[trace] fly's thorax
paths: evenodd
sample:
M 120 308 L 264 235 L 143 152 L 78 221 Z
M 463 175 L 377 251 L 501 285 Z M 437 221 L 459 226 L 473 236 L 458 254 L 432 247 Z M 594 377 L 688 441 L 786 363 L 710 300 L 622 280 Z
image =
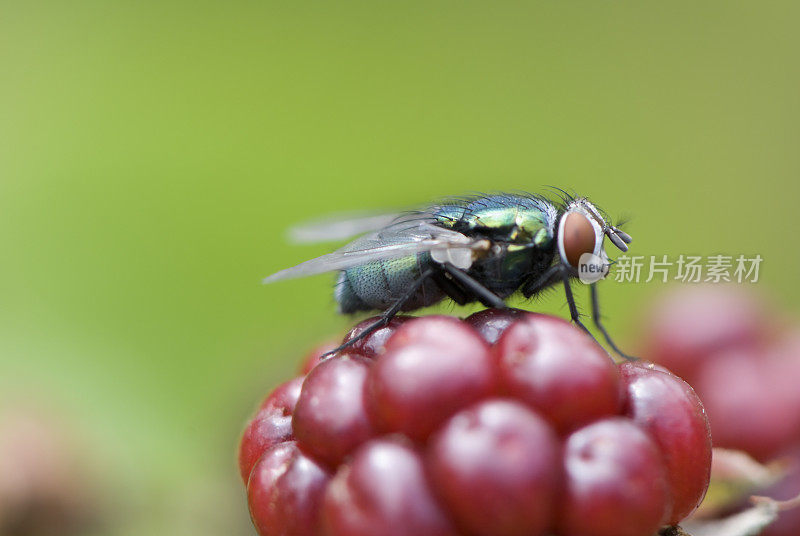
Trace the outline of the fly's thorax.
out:
M 510 295 L 532 274 L 541 272 L 551 265 L 555 251 L 555 229 L 558 213 L 554 205 L 541 197 L 509 194 L 499 194 L 465 199 L 458 202 L 438 206 L 432 211 L 441 226 L 451 229 L 473 239 L 483 239 L 485 246 L 472 249 L 469 264 L 466 253 L 462 254 L 464 262 L 460 267 L 468 269 L 471 275 L 489 289 L 503 297 Z M 433 260 L 437 262 L 447 261 L 455 265 L 452 259 L 445 259 L 445 254 L 455 258 L 457 251 L 432 254 Z
M 465 200 L 461 203 L 447 204 L 436 207 L 434 213 L 441 225 L 452 229 L 472 237 L 480 237 L 497 242 L 547 248 L 551 245 L 555 232 L 555 225 L 558 213 L 554 205 L 542 198 L 520 195 L 504 194 L 500 195 L 483 196 Z
M 494 243 L 491 251 L 483 257 L 476 260 L 469 272 L 473 277 L 498 295 L 505 298 L 511 295 L 528 279 L 544 272 L 552 263 L 555 254 L 554 247 L 542 248 L 529 244 L 506 244 Z
M 503 207 L 505 208 L 488 209 L 477 212 L 468 221 L 471 232 L 482 234 L 494 239 L 517 244 L 527 244 L 535 242 L 542 246 L 552 236 L 549 232 L 545 215 L 540 210 L 522 209 L 518 207 Z

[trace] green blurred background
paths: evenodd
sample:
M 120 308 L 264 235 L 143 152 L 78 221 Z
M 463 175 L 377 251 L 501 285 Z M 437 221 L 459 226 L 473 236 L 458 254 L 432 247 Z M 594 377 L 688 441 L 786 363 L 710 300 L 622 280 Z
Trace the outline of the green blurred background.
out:
M 800 151 L 798 4 L 793 2 L 324 3 L 319 2 L 0 2 L 0 400 L 36 400 L 73 429 L 112 519 L 97 531 L 110 534 L 251 534 L 234 459 L 238 435 L 251 409 L 268 389 L 291 375 L 302 353 L 319 340 L 343 331 L 354 320 L 335 316 L 330 276 L 259 286 L 262 276 L 329 250 L 329 246 L 290 246 L 283 237 L 288 225 L 340 211 L 408 207 L 437 197 L 479 190 L 531 190 L 553 183 L 588 196 L 614 216 L 630 215 L 634 254 L 762 254 L 761 283 L 793 311 L 800 296 L 795 229 Z M 608 283 L 601 290 L 608 325 L 622 342 L 632 340 L 639 311 L 661 285 Z M 561 293 L 554 293 L 536 307 L 567 317 Z M 439 311 L 468 312 L 445 305 Z

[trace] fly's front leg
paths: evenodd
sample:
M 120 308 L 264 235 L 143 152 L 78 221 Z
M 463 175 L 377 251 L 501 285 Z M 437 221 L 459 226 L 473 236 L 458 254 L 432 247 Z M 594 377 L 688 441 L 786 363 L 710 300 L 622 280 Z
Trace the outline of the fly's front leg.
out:
M 396 300 L 391 307 L 382 313 L 380 318 L 371 324 L 355 337 L 336 348 L 322 355 L 320 359 L 326 359 L 330 357 L 334 354 L 355 344 L 377 330 L 388 324 L 391 319 L 400 311 L 405 303 L 415 295 L 429 277 L 433 276 L 435 272 L 435 268 L 426 268 L 420 275 L 408 288 L 405 294 Z
M 569 281 L 569 272 L 566 267 L 562 267 L 562 275 L 563 283 L 572 321 L 587 333 L 598 345 L 602 346 L 588 329 L 580 320 L 580 314 L 577 308 Z M 624 357 L 627 357 L 620 352 L 614 343 L 611 343 L 612 348 L 618 353 Z M 607 335 L 603 329 L 606 340 L 609 340 Z M 597 302 L 593 302 L 594 305 Z
M 559 265 L 566 298 L 570 312 L 571 320 L 588 334 L 594 338 L 592 334 L 580 320 L 580 314 L 574 299 L 570 283 L 568 270 L 563 265 Z
M 594 323 L 597 328 L 602 334 L 609 345 L 616 353 L 625 359 L 631 361 L 638 361 L 639 358 L 627 354 L 621 351 L 612 339 L 603 325 L 602 326 L 596 283 L 592 283 L 590 286 L 590 294 L 592 306 L 592 314 Z
M 549 267 L 543 274 L 535 278 L 532 277 L 522 286 L 521 291 L 525 298 L 529 298 L 544 289 L 558 282 L 562 268 L 560 264 Z

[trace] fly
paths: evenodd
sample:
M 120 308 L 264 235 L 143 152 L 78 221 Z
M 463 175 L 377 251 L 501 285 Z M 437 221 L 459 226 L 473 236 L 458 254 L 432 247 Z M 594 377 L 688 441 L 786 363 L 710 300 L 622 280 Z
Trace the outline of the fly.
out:
M 499 194 L 454 198 L 417 211 L 336 221 L 297 228 L 292 234 L 297 242 L 336 240 L 362 235 L 340 249 L 268 276 L 264 283 L 337 271 L 338 277 L 334 295 L 340 312 L 381 311 L 381 317 L 358 336 L 328 354 L 340 351 L 384 325 L 399 312 L 416 310 L 449 298 L 461 305 L 477 301 L 488 307 L 506 308 L 505 300 L 517 291 L 529 298 L 558 283 L 563 284 L 572 322 L 590 333 L 580 319 L 570 282 L 578 276 L 586 253 L 603 264 L 603 276 L 608 270 L 608 258 L 604 249 L 604 238 L 608 238 L 615 247 L 624 252 L 633 238 L 608 222 L 606 215 L 586 198 L 572 196 L 563 192 L 558 202 L 535 194 Z M 593 321 L 611 348 L 624 358 L 633 359 L 618 348 L 601 322 L 596 283 L 592 281 L 590 288 Z

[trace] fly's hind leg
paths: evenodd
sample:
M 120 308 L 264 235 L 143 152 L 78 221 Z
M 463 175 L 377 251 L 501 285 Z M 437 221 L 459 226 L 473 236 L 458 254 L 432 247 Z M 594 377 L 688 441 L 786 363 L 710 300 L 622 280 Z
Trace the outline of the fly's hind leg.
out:
M 357 342 L 365 338 L 372 333 L 388 324 L 391 319 L 400 311 L 405 303 L 415 295 L 429 277 L 433 276 L 435 272 L 434 268 L 426 268 L 420 275 L 408 288 L 404 294 L 396 300 L 392 306 L 381 314 L 380 318 L 366 328 L 359 334 L 338 347 L 322 355 L 321 359 L 326 359 L 330 357 L 334 354 L 353 345 Z
M 326 359 L 336 353 L 353 345 L 387 324 L 402 308 L 405 303 L 415 295 L 429 277 L 433 277 L 442 290 L 459 304 L 467 303 L 471 297 L 482 302 L 486 307 L 507 308 L 504 300 L 495 294 L 465 272 L 445 262 L 439 267 L 430 267 L 424 270 L 420 275 L 401 297 L 374 322 L 355 337 L 335 349 L 323 354 L 322 359 Z M 447 279 L 445 273 L 450 275 L 452 280 Z

